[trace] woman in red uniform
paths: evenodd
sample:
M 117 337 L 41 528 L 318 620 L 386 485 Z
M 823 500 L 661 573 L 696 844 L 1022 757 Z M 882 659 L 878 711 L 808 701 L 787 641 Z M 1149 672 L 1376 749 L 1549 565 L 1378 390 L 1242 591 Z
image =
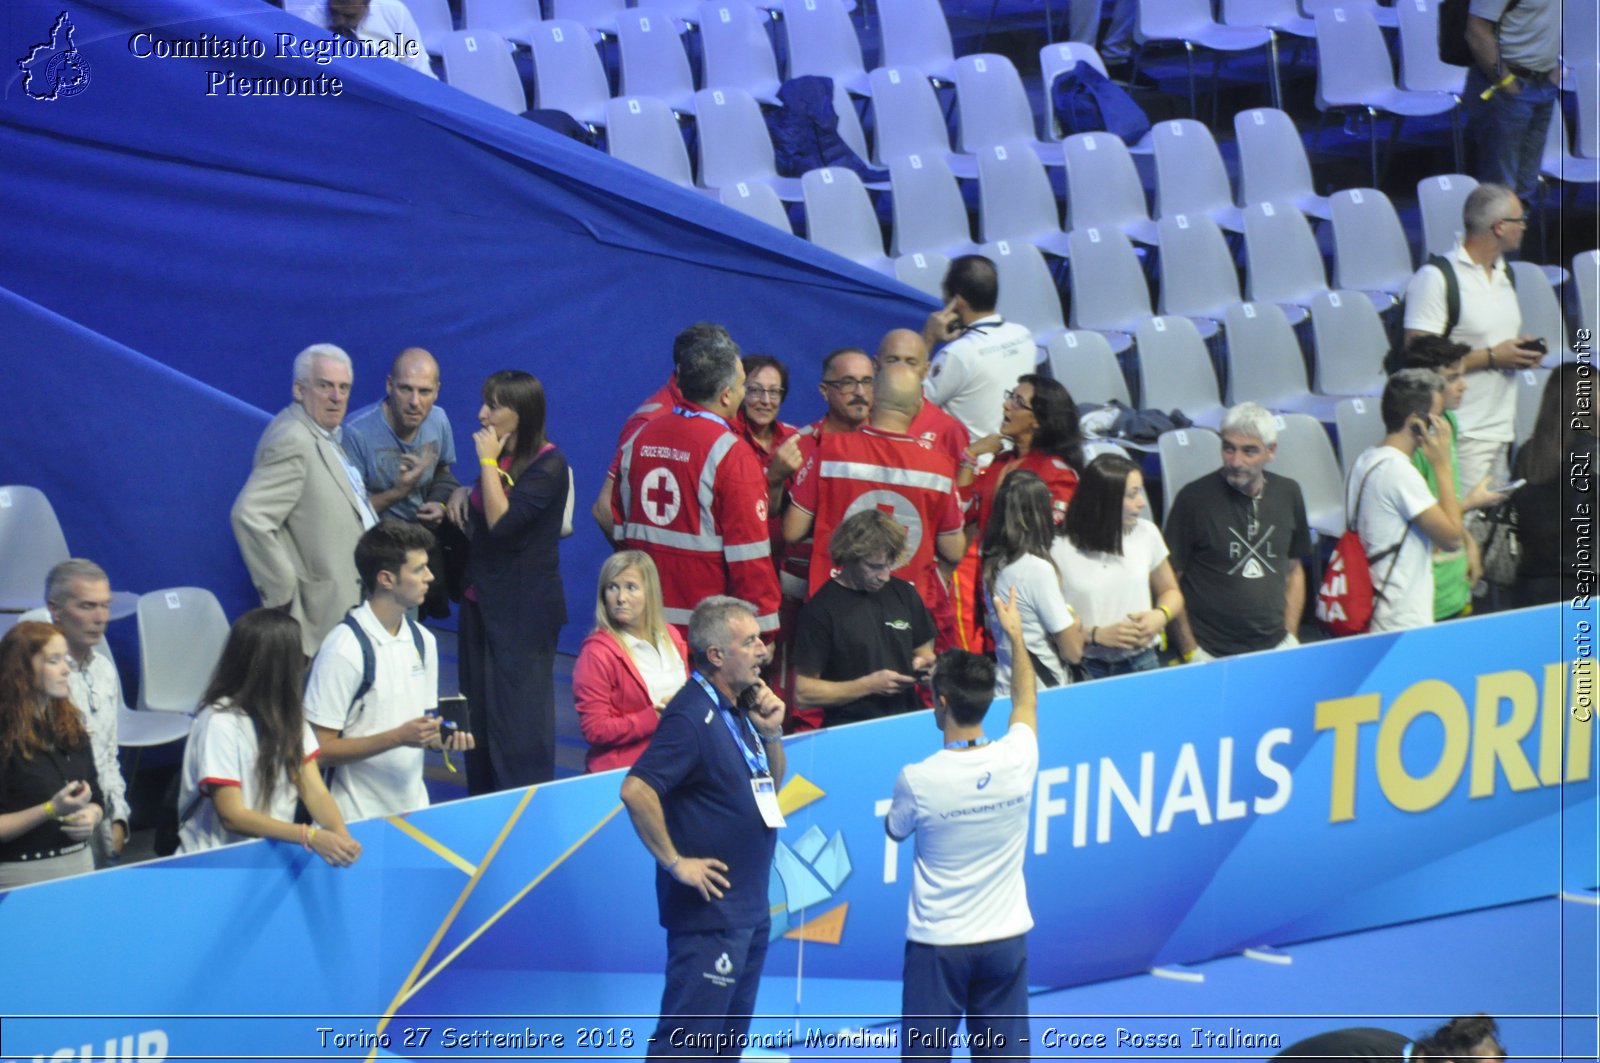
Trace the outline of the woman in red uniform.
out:
M 1014 389 L 1005 394 L 1000 432 L 973 441 L 965 451 L 956 483 L 967 502 L 969 550 L 951 581 L 959 628 L 967 650 L 981 653 L 987 646 L 987 628 L 978 608 L 979 550 L 992 511 L 996 492 L 1011 470 L 1026 469 L 1039 476 L 1051 493 L 1053 522 L 1059 527 L 1078 484 L 1078 475 L 1083 466 L 1082 438 L 1076 403 L 1063 384 L 1034 373 L 1020 377 Z M 995 455 L 987 467 L 979 467 L 984 455 Z

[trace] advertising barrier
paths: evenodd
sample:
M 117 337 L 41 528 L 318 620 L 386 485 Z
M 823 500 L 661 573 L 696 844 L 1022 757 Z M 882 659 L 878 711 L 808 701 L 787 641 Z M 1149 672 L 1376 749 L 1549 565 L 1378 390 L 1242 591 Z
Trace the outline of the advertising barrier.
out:
M 1056 987 L 1596 886 L 1597 810 L 1592 662 L 1560 637 L 1588 623 L 1554 605 L 1395 635 L 1361 637 L 1076 686 L 1047 694 L 1040 707 L 1041 768 L 1034 798 L 1026 872 L 1035 928 L 1030 937 L 1030 980 Z M 656 919 L 652 865 L 618 800 L 619 772 L 464 801 L 354 828 L 366 851 L 356 867 L 338 872 L 294 846 L 258 842 L 0 894 L 0 929 L 9 954 L 1 1058 L 212 1058 L 248 1052 L 299 1058 L 412 1057 L 500 1047 L 516 1055 L 641 1053 L 652 1028 L 665 949 Z M 859 1014 L 864 1022 L 896 1014 L 912 844 L 889 842 L 881 823 L 899 766 L 940 748 L 929 712 L 792 738 L 783 801 L 788 817 L 773 869 L 732 867 L 728 874 L 770 876 L 774 932 L 759 1011 L 787 1016 Z M 75 985 L 73 1012 L 147 1018 L 63 1018 L 63 986 Z M 987 729 L 1001 733 L 1008 704 L 996 702 Z M 758 1017 L 753 1033 L 791 1024 Z

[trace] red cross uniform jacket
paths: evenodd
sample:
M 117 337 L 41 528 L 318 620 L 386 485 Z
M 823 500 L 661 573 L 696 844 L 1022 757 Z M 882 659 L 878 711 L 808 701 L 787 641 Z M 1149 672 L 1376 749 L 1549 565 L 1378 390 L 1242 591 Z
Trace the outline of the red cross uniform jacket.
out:
M 719 416 L 687 403 L 645 425 L 624 445 L 612 500 L 615 541 L 621 546 L 649 553 L 660 573 L 666 621 L 683 630 L 696 604 L 708 597 L 727 593 L 754 606 L 762 632 L 777 630 L 780 587 L 771 557 L 768 529 L 768 490 L 760 463 L 750 447 Z
M 962 517 L 955 490 L 956 461 L 926 440 L 866 427 L 855 432 L 827 434 L 805 466 L 795 476 L 791 502 L 814 516 L 813 553 L 809 576 L 812 595 L 835 574 L 827 548 L 834 529 L 852 514 L 875 505 L 908 529 L 908 562 L 893 574 L 914 584 L 930 610 L 944 598 L 935 563 L 935 539 L 938 534 L 962 530 Z

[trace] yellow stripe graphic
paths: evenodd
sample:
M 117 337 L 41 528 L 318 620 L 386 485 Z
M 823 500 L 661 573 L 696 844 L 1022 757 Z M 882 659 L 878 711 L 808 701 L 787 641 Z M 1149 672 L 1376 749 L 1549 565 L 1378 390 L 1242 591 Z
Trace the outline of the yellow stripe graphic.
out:
M 442 971 L 510 910 L 621 811 L 623 806 L 619 803 L 579 838 L 553 862 L 505 903 L 424 976 L 404 990 L 398 1004 L 404 1004 Z
M 377 1033 L 382 1034 L 398 1009 L 407 997 L 413 984 L 486 871 L 538 788 L 534 786 L 525 791 L 473 874 L 462 890 L 390 1003 L 377 1026 Z M 375 1061 L 378 1048 L 374 1046 L 366 1058 L 369 1063 Z
M 385 817 L 388 823 L 448 863 L 470 876 L 476 874 L 477 867 L 401 817 L 400 816 Z

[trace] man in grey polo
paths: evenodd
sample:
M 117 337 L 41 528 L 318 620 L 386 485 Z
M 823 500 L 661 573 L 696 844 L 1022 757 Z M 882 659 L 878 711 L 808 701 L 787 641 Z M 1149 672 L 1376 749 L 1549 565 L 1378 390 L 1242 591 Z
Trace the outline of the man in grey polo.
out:
M 1548 123 L 1561 120 L 1558 111 L 1561 41 L 1562 0 L 1471 0 L 1466 35 L 1474 61 L 1468 72 L 1464 96 L 1469 122 L 1477 147 L 1477 177 L 1481 181 L 1509 185 L 1525 203 L 1534 202 Z

